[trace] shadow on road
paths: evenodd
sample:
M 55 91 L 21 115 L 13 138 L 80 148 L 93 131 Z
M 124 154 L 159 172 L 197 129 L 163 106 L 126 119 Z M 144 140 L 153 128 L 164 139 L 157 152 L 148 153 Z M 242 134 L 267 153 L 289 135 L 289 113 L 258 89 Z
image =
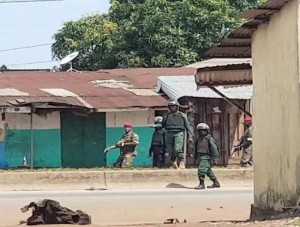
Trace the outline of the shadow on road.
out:
M 171 183 L 169 184 L 164 188 L 171 188 L 186 189 L 194 189 L 192 190 L 196 189 L 192 187 L 187 187 L 183 185 L 175 183 Z
M 106 188 L 96 188 L 90 187 L 92 188 L 88 188 L 84 190 L 91 191 L 98 191 L 101 190 L 99 191 L 109 190 Z

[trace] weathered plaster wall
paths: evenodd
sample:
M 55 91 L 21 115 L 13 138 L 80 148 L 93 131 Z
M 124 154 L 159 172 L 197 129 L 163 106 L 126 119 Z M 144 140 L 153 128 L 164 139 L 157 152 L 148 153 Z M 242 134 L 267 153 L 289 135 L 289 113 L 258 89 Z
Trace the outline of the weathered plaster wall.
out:
M 43 115 L 33 115 L 33 138 L 34 160 L 34 167 L 61 167 L 61 144 L 60 121 L 60 112 L 53 112 Z M 6 160 L 9 167 L 14 167 L 23 166 L 23 158 L 26 157 L 28 165 L 30 165 L 31 155 L 30 115 L 28 114 L 18 114 L 13 113 L 9 114 L 6 114 L 6 120 L 8 123 L 8 131 L 6 137 Z
M 298 20 L 299 10 L 299 0 L 289 1 L 282 10 L 274 15 L 268 24 L 261 25 L 255 33 L 252 41 L 253 73 L 254 92 L 253 105 L 254 134 L 253 137 L 254 155 L 255 193 L 255 206 L 264 209 L 272 209 L 279 210 L 282 206 L 295 205 L 300 193 L 300 154 L 299 150 L 300 144 L 300 139 L 299 86 L 299 24 Z
M 125 122 L 129 122 L 133 124 L 135 132 L 139 135 L 140 139 L 140 144 L 137 149 L 138 155 L 134 161 L 134 166 L 139 167 L 148 167 L 152 165 L 152 159 L 148 157 L 149 152 L 148 152 L 152 137 L 153 129 L 148 126 L 153 123 L 154 119 L 154 111 L 149 109 L 149 110 L 136 111 L 118 112 L 110 112 L 106 114 L 106 123 L 107 127 L 106 132 L 107 134 L 106 138 L 106 142 L 107 146 L 111 146 L 115 144 L 120 138 L 124 134 L 124 130 L 123 126 Z M 110 152 L 107 156 L 107 166 L 113 166 L 113 164 L 116 160 L 119 154 L 119 150 L 115 150 Z

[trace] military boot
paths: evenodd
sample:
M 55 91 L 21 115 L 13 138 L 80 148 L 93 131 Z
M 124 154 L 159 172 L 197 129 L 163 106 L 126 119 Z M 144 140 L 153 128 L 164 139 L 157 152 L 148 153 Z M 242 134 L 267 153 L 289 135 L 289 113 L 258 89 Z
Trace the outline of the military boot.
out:
M 217 179 L 215 179 L 214 181 L 213 179 L 213 184 L 211 186 L 207 186 L 207 188 L 211 188 L 209 189 L 216 188 L 220 188 L 221 186 Z
M 173 161 L 175 162 L 172 162 L 172 164 L 171 168 L 178 169 L 177 161 Z
M 179 168 L 181 169 L 185 169 L 185 166 L 184 161 L 180 161 L 179 164 Z
M 204 190 L 205 188 L 204 179 L 200 179 L 200 182 L 198 186 L 194 188 L 197 190 Z

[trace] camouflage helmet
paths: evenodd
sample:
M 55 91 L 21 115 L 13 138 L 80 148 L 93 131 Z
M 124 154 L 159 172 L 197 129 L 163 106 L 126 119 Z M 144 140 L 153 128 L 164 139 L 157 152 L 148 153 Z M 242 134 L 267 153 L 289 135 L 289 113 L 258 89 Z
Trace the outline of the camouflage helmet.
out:
M 175 100 L 171 100 L 168 102 L 168 106 L 178 106 L 178 104 Z
M 163 117 L 162 116 L 158 116 L 154 118 L 154 122 L 157 123 L 162 123 Z
M 199 123 L 196 128 L 198 129 L 196 130 L 205 130 L 209 131 L 210 129 L 210 127 L 205 123 Z

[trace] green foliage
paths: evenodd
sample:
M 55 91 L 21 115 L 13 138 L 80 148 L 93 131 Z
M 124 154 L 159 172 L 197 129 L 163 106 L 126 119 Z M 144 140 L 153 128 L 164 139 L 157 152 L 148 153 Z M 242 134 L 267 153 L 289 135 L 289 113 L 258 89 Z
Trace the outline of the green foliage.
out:
M 115 23 L 111 22 L 106 15 L 97 15 L 93 16 L 85 17 L 77 21 L 70 21 L 65 23 L 62 29 L 57 32 L 54 36 L 55 42 L 52 46 L 52 51 L 55 58 L 61 59 L 72 52 L 76 51 L 80 51 L 80 57 L 76 58 L 75 63 L 76 68 L 88 70 L 97 70 L 103 68 L 112 68 L 116 67 L 115 60 L 111 53 L 114 48 L 114 44 L 112 37 L 118 27 Z
M 2 65 L 0 68 L 0 70 L 1 72 L 9 70 L 7 69 L 9 68 L 5 65 Z
M 221 41 L 232 28 L 238 25 L 241 22 L 235 19 L 237 13 L 255 6 L 259 4 L 259 0 L 111 0 L 111 7 L 108 15 L 99 15 L 83 18 L 75 22 L 68 22 L 64 24 L 63 28 L 54 35 L 55 43 L 52 48 L 54 57 L 59 59 L 71 52 L 76 50 L 80 52 L 80 56 L 75 64 L 77 68 L 85 70 L 95 70 L 107 68 L 150 67 L 180 67 L 201 60 L 205 51 L 212 46 Z

